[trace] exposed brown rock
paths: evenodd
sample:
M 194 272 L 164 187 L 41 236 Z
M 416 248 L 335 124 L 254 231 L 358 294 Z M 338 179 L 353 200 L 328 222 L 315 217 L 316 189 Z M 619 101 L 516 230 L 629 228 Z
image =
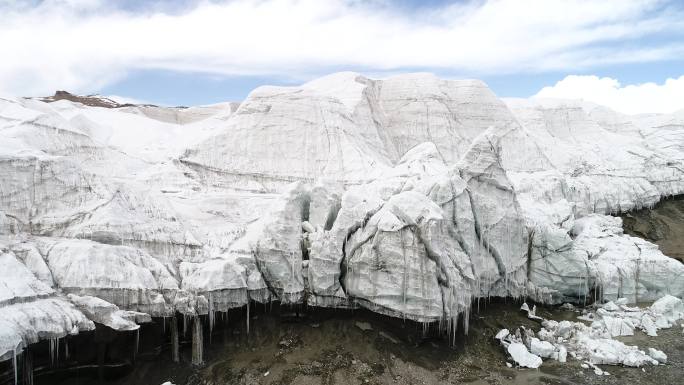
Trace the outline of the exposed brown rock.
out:
M 670 199 L 663 200 L 651 209 L 642 209 L 629 212 L 622 215 L 623 221 L 623 226 L 625 233 L 634 236 L 640 237 L 649 241 L 656 243 L 664 254 L 684 262 L 684 196 L 680 195 Z
M 59 90 L 52 96 L 40 98 L 38 99 L 45 102 L 54 102 L 60 100 L 68 100 L 74 102 L 80 103 L 84 105 L 93 107 L 116 108 L 129 106 L 133 106 L 133 104 L 120 104 L 115 101 L 105 97 L 97 95 L 89 95 L 85 96 L 75 95 L 63 90 Z

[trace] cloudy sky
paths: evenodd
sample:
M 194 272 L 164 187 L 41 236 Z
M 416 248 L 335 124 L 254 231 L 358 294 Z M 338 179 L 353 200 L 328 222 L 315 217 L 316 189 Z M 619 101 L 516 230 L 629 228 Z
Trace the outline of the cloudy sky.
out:
M 379 78 L 403 72 L 432 72 L 444 78 L 478 78 L 484 80 L 499 96 L 581 98 L 603 104 L 627 113 L 668 112 L 684 108 L 684 2 L 677 0 L 621 0 L 609 1 L 559 0 L 472 0 L 452 1 L 426 0 L 253 0 L 214 1 L 184 0 L 162 1 L 124 0 L 0 0 L 0 93 L 27 96 L 52 94 L 56 89 L 118 96 L 167 105 L 193 105 L 242 99 L 256 86 L 265 84 L 294 85 L 331 72 L 348 70 Z

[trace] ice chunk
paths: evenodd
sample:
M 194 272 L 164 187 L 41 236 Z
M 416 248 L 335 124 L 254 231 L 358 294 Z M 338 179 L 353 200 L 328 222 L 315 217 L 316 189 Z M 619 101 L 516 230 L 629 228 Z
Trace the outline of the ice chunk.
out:
M 542 363 L 542 359 L 538 356 L 530 353 L 523 343 L 515 342 L 510 344 L 508 348 L 508 352 L 516 363 L 520 366 L 530 368 L 538 368 Z
M 648 348 L 648 353 L 650 357 L 658 361 L 658 362 L 663 364 L 667 362 L 667 355 L 663 352 L 659 350 L 652 348 Z
M 554 357 L 554 353 L 556 353 L 556 349 L 554 345 L 547 341 L 542 341 L 537 338 L 531 338 L 530 343 L 530 353 L 538 356 L 542 358 L 550 358 Z
M 371 324 L 367 322 L 365 322 L 357 321 L 355 324 L 357 327 L 363 331 L 365 331 L 372 330 L 373 328 Z
M 502 340 L 507 337 L 510 333 L 508 329 L 501 329 L 495 336 L 494 338 L 498 340 Z
M 657 336 L 657 328 L 653 320 L 652 316 L 648 315 L 649 314 L 644 314 L 641 320 L 641 327 L 647 335 L 653 337 Z
M 671 327 L 677 320 L 684 319 L 684 302 L 679 298 L 670 295 L 666 295 L 653 303 L 650 307 L 651 312 L 657 315 L 656 324 L 659 328 Z
M 608 331 L 613 337 L 618 336 L 629 336 L 634 335 L 634 326 L 632 322 L 628 319 L 621 318 L 608 316 L 602 316 L 601 321 Z

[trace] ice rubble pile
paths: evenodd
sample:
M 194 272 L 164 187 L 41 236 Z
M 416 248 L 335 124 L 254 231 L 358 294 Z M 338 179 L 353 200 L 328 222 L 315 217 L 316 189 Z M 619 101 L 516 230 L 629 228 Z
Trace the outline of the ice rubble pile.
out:
M 184 109 L 147 106 L 96 107 L 68 100 L 0 99 L 0 324 L 0 354 L 3 359 L 40 338 L 54 338 L 94 327 L 92 321 L 127 330 L 151 316 L 210 315 L 255 301 L 366 308 L 389 315 L 455 327 L 458 315 L 467 313 L 472 299 L 487 296 L 525 296 L 551 303 L 600 299 L 654 300 L 666 294 L 684 296 L 684 266 L 662 254 L 654 245 L 622 234 L 620 220 L 604 214 L 650 205 L 663 197 L 684 192 L 684 119 L 677 115 L 627 117 L 598 106 L 574 102 L 499 100 L 481 81 L 446 81 L 422 73 L 375 80 L 351 73 L 339 73 L 296 87 L 259 87 L 240 105 L 228 103 Z M 12 316 L 21 308 L 22 320 Z
M 670 328 L 684 318 L 684 302 L 679 298 L 667 294 L 647 308 L 642 308 L 627 305 L 628 300 L 624 298 L 608 302 L 597 308 L 595 312 L 587 312 L 578 318 L 589 323 L 568 321 L 542 320 L 542 328 L 536 335 L 532 330 L 523 327 L 510 334 L 509 329 L 503 329 L 495 336 L 507 351 L 516 364 L 523 367 L 536 368 L 542 364 L 542 358 L 550 358 L 565 363 L 568 354 L 578 360 L 584 360 L 586 364 L 594 368 L 598 375 L 605 373 L 594 365 L 602 364 L 638 367 L 649 364 L 655 365 L 667 363 L 666 353 L 653 348 L 644 351 L 635 346 L 630 346 L 612 337 L 634 335 L 635 329 L 640 329 L 649 336 L 656 336 L 659 329 Z M 528 317 L 540 319 L 524 304 L 522 310 L 528 311 Z

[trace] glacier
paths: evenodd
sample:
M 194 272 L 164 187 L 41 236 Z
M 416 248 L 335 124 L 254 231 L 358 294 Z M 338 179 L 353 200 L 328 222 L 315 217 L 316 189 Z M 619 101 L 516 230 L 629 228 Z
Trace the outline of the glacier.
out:
M 631 303 L 654 301 L 666 295 L 684 297 L 684 266 L 647 241 L 623 234 L 618 213 L 654 205 L 663 198 L 684 193 L 684 113 L 627 116 L 584 101 L 499 99 L 481 80 L 443 80 L 429 74 L 406 74 L 378 80 L 347 72 L 327 76 L 296 87 L 258 87 L 243 102 L 186 108 L 88 103 L 64 99 L 0 98 L 0 360 L 11 360 L 29 344 L 94 329 L 94 322 L 124 332 L 156 317 L 183 317 L 194 326 L 193 363 L 202 363 L 202 316 L 212 329 L 215 313 L 248 306 L 250 302 L 367 309 L 390 316 L 439 325 L 448 334 L 468 325 L 470 305 L 481 298 L 498 297 L 526 298 L 546 304 L 603 302 L 625 298 Z

